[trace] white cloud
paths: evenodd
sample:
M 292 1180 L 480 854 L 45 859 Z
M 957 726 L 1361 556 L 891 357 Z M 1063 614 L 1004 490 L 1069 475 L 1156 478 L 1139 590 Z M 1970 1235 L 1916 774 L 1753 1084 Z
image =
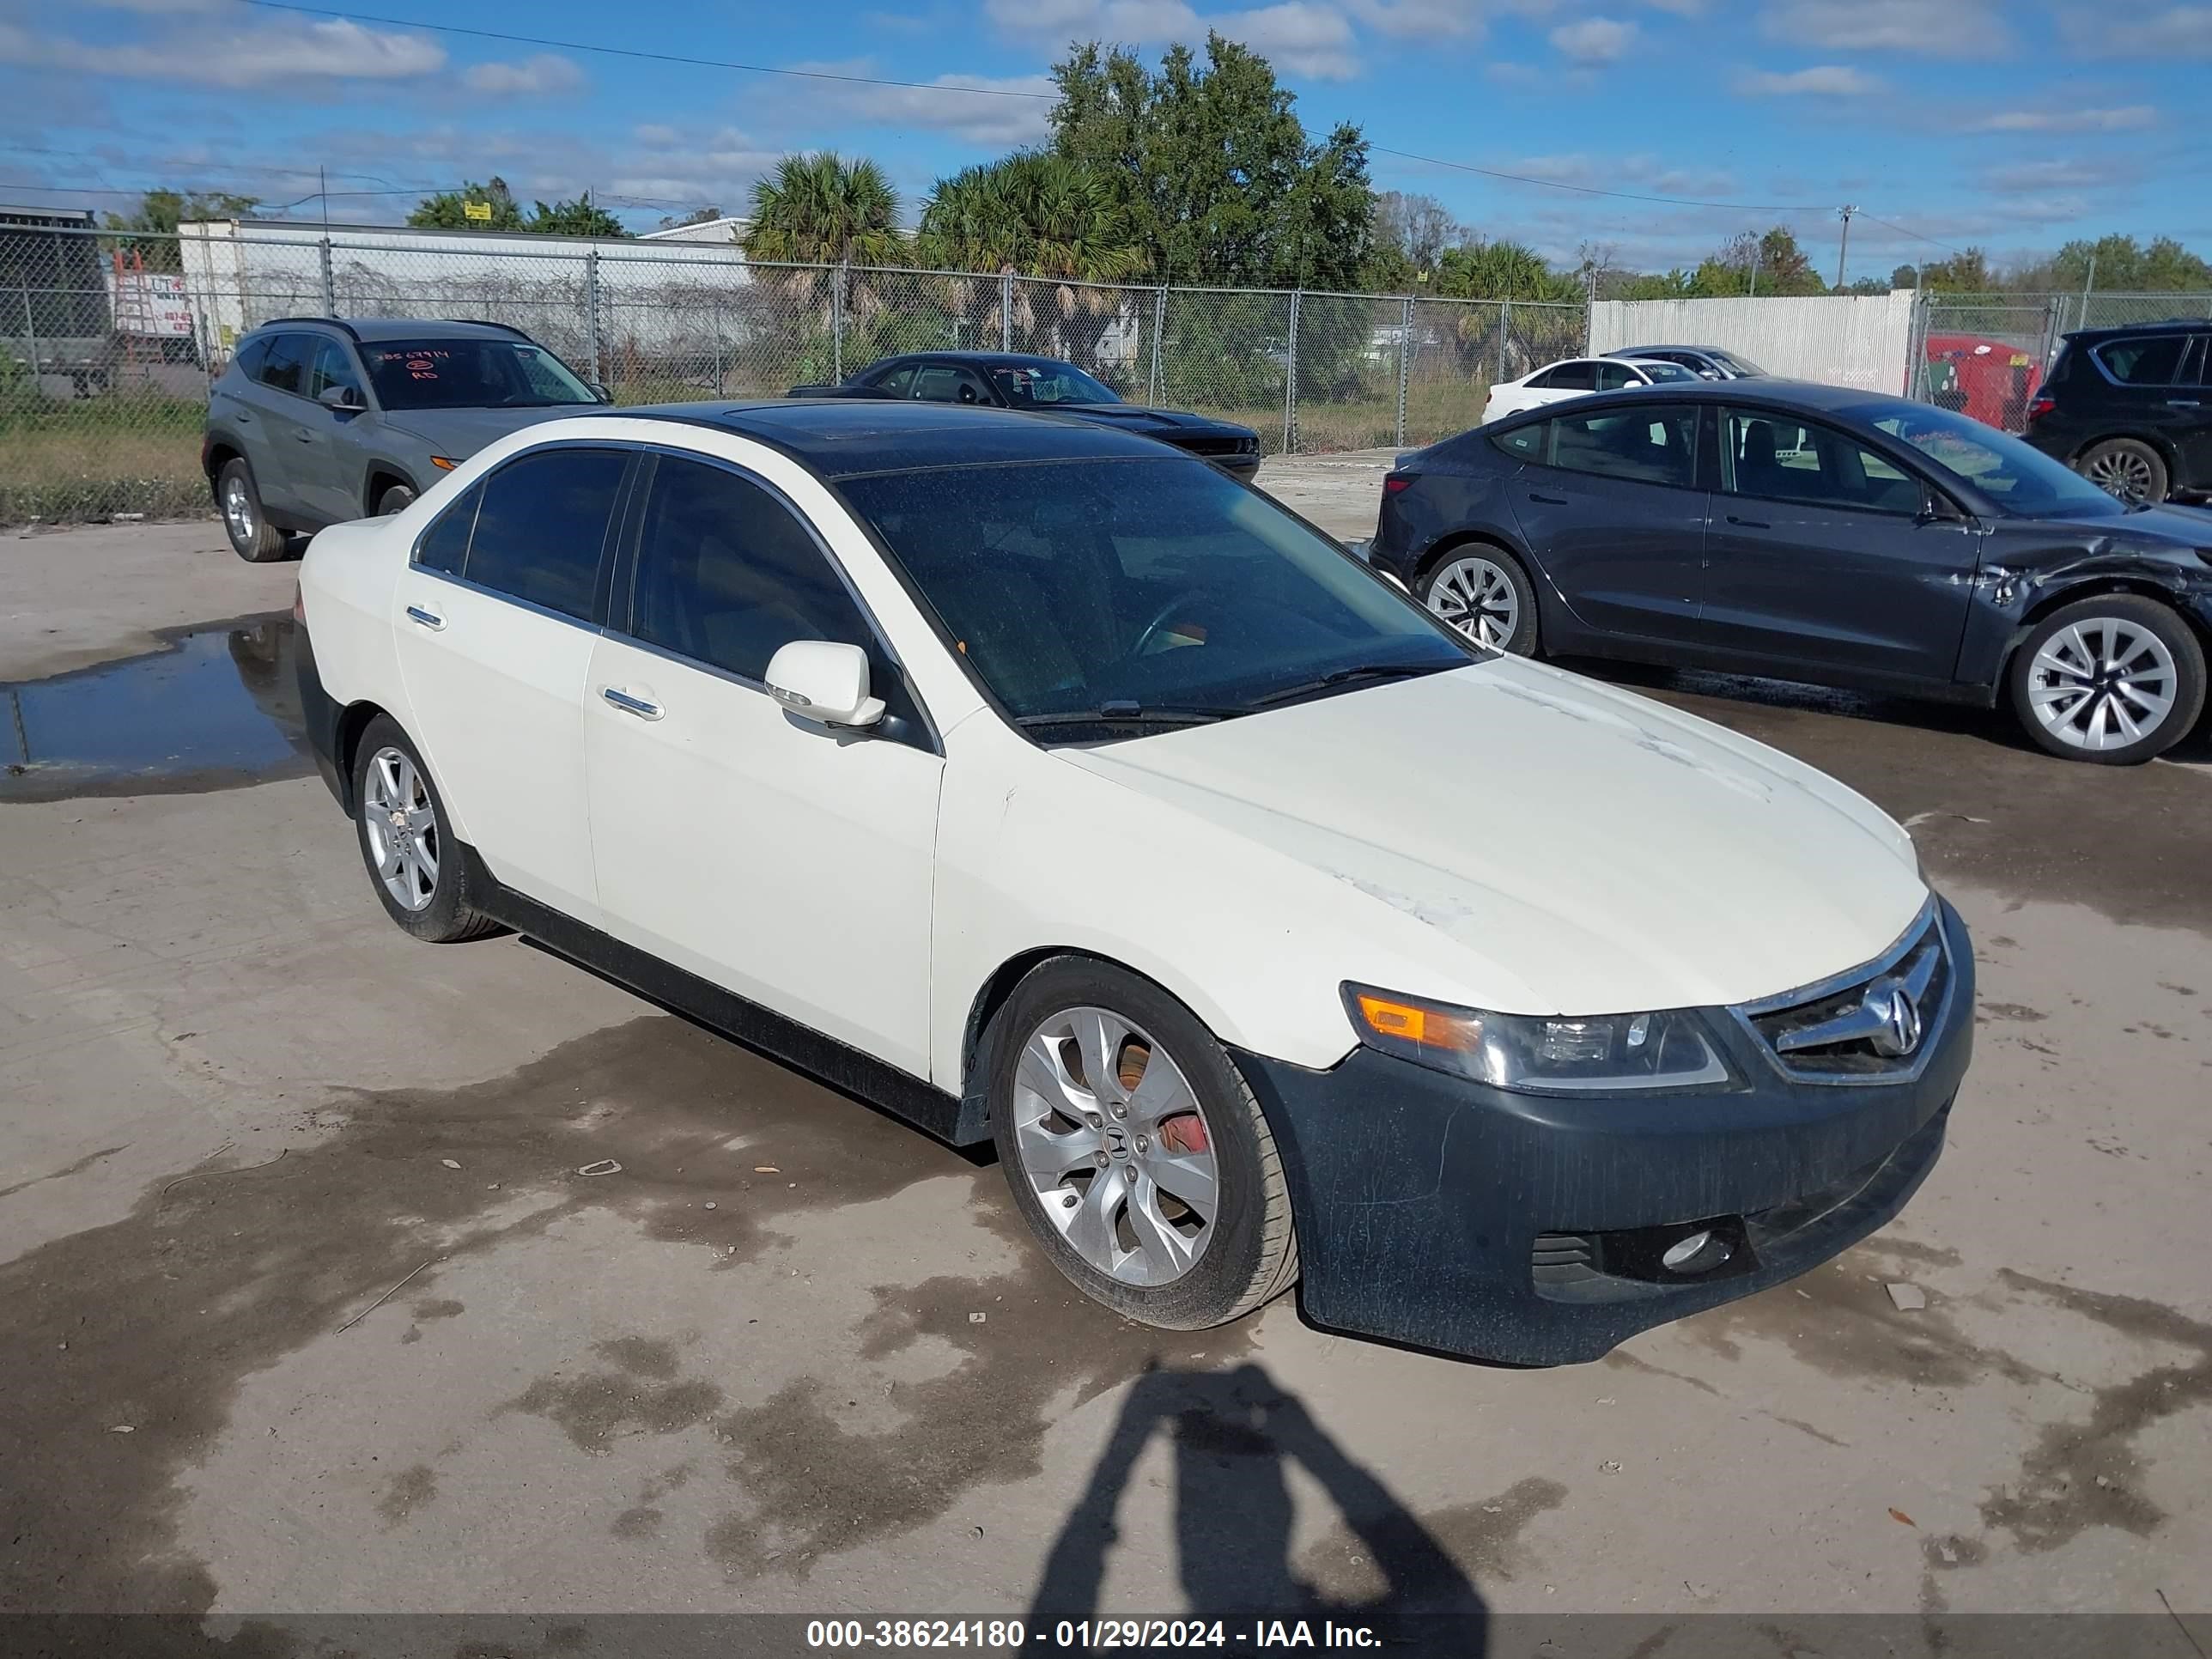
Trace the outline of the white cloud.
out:
M 1352 27 L 1342 13 L 1309 0 L 1286 0 L 1281 3 L 1207 19 L 1209 26 L 1269 59 L 1279 70 L 1316 79 L 1351 79 L 1359 72 Z
M 1620 60 L 1635 42 L 1638 31 L 1636 24 L 1597 15 L 1553 28 L 1548 36 L 1554 47 L 1571 60 L 1582 64 L 1606 64 Z
M 825 116 L 892 128 L 922 128 L 949 132 L 975 145 L 1001 148 L 1037 142 L 1047 136 L 1054 88 L 1048 76 L 1037 75 L 1008 77 L 947 74 L 922 87 L 857 85 L 823 81 L 804 91 L 804 109 L 791 112 L 817 126 Z M 792 64 L 791 68 L 833 75 L 870 76 L 890 74 L 870 58 Z M 988 88 L 1000 93 L 1028 95 L 980 95 L 965 88 Z
M 1802 96 L 1854 97 L 1869 95 L 1883 89 L 1881 80 L 1851 67 L 1838 65 L 1819 65 L 1792 72 L 1744 71 L 1736 76 L 1733 85 L 1739 93 L 1750 96 Z
M 2154 106 L 2140 105 L 2111 108 L 2059 108 L 1999 112 L 1972 124 L 1971 131 L 1993 132 L 2079 132 L 2130 131 L 2155 125 L 2158 112 Z
M 469 66 L 463 77 L 468 86 L 477 92 L 499 95 L 544 95 L 575 89 L 585 83 L 585 74 L 572 59 L 556 54 L 540 52 L 518 63 L 489 62 Z
M 2071 44 L 2087 55 L 2104 57 L 2212 57 L 2212 5 L 2177 5 L 2153 12 L 2064 15 L 2062 24 Z
M 403 80 L 433 75 L 446 66 L 445 50 L 428 36 L 367 28 L 347 19 L 195 29 L 189 44 L 151 41 L 95 44 L 66 37 L 39 35 L 20 26 L 0 23 L 0 62 L 89 74 L 240 88 L 308 80 Z
M 1426 40 L 1442 35 L 1479 37 L 1486 26 L 1479 8 L 1468 0 L 1347 0 L 1351 14 L 1364 25 L 1387 35 Z
M 1486 77 L 1498 83 L 1507 85 L 1533 85 L 1543 79 L 1541 73 L 1533 64 L 1512 60 L 1492 60 L 1485 64 L 1484 71 Z
M 1979 56 L 2009 48 L 2012 38 L 1992 0 L 1774 0 L 1761 15 L 1760 29 L 1769 38 L 1799 47 L 1850 51 L 1895 50 L 1926 56 Z
M 986 0 L 985 13 L 1000 27 L 1015 34 L 1049 38 L 1059 44 L 1079 39 L 1146 44 L 1204 39 L 1204 27 L 1195 11 L 1183 0 Z
M 2115 158 L 2105 161 L 2045 160 L 1984 168 L 1978 177 L 1982 189 L 2007 195 L 2045 195 L 2051 192 L 2078 191 L 2131 182 L 2138 176 L 2138 170 L 2130 163 Z

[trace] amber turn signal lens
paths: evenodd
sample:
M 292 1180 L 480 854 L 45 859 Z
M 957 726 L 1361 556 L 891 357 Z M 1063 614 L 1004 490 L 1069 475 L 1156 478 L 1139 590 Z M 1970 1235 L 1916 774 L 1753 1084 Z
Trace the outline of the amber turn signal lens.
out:
M 430 457 L 432 465 L 441 471 L 452 471 L 457 466 L 458 462 L 453 459 L 439 456 Z
M 1361 1016 L 1376 1033 L 1416 1042 L 1425 1042 L 1430 1018 L 1429 1011 L 1419 1006 L 1362 994 L 1357 1000 Z

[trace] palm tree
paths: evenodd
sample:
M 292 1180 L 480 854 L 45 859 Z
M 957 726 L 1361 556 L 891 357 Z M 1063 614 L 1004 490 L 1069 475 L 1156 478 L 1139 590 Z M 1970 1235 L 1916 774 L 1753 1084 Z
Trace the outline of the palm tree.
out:
M 823 152 L 786 155 L 752 186 L 748 223 L 738 239 L 749 260 L 817 267 L 759 277 L 817 312 L 824 331 L 835 327 L 841 287 L 845 311 L 865 325 L 882 307 L 873 283 L 849 268 L 893 264 L 902 254 L 904 241 L 896 224 L 898 200 L 884 171 L 872 160 Z M 826 267 L 848 268 L 834 276 Z
M 1106 286 L 1126 281 L 1141 272 L 1146 260 L 1127 217 L 1102 179 L 1079 164 L 1052 153 L 1019 152 L 939 180 L 926 204 L 915 241 L 922 263 L 949 270 L 1007 273 L 1055 283 L 1045 301 L 1054 349 L 1066 356 L 1093 350 L 1107 323 L 1121 307 L 1122 298 Z M 986 337 L 1001 330 L 998 284 L 969 283 L 969 313 L 983 308 L 979 325 Z M 1037 302 L 1033 283 L 1017 289 L 1011 328 L 1028 335 L 1038 329 Z
M 877 265 L 892 263 L 902 249 L 896 193 L 881 167 L 867 158 L 845 159 L 832 151 L 782 156 L 773 172 L 757 180 L 752 188 L 749 222 L 739 239 L 750 259 L 793 264 Z

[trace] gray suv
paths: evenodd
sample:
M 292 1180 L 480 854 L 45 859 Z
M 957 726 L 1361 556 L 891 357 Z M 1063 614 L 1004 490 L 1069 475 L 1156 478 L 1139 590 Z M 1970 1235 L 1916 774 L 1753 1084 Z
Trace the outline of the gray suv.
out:
M 335 521 L 398 513 L 434 479 L 483 446 L 521 427 L 609 402 L 605 388 L 582 381 L 556 356 L 513 326 L 491 323 L 405 319 L 343 320 L 306 318 L 273 321 L 246 335 L 212 388 L 202 461 L 234 548 L 243 559 L 258 562 L 283 557 L 295 532 L 309 532 Z

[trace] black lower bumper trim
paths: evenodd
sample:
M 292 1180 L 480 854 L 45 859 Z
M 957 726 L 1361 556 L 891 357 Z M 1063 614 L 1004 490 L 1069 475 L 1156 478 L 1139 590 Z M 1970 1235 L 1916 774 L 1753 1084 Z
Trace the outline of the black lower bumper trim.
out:
M 1970 945 L 1956 914 L 1944 906 L 1954 978 L 1919 1075 L 1894 1084 L 1844 1085 L 1787 1080 L 1740 1030 L 1722 1034 L 1748 1087 L 1707 1094 L 1577 1100 L 1509 1094 L 1361 1048 L 1327 1073 L 1238 1054 L 1285 1158 L 1299 1238 L 1304 1311 L 1319 1326 L 1446 1353 L 1525 1365 L 1595 1360 L 1636 1332 L 1778 1284 L 1835 1255 L 1896 1215 L 1941 1155 L 1949 1110 L 1971 1054 L 1974 981 Z M 1691 1275 L 1670 1275 L 1636 1254 L 1706 1228 L 1725 1231 L 1733 1259 Z

